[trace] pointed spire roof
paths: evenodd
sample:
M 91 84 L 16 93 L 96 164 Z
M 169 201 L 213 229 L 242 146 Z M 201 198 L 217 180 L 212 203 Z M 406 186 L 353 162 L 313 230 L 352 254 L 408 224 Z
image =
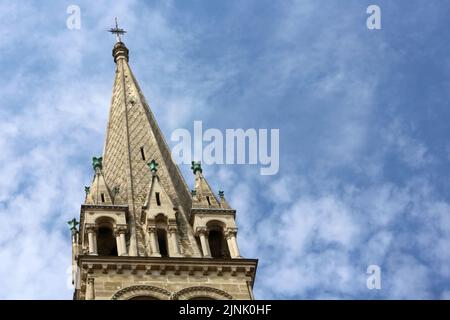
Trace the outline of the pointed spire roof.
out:
M 113 49 L 113 55 L 116 66 L 116 70 L 103 157 L 103 174 L 107 184 L 111 186 L 116 186 L 120 189 L 117 199 L 116 204 L 128 205 L 133 220 L 144 203 L 147 195 L 152 175 L 147 166 L 148 159 L 154 159 L 159 163 L 158 174 L 163 185 L 174 205 L 183 207 L 185 213 L 188 214 L 191 204 L 191 199 L 187 185 L 178 167 L 171 158 L 171 152 L 135 78 L 128 63 L 128 50 L 122 41 L 116 43 Z
M 214 194 L 212 189 L 203 175 L 201 166 L 200 162 L 194 162 L 193 160 L 191 169 L 192 169 L 195 176 L 195 186 L 192 195 L 193 200 L 192 207 L 195 208 L 219 208 L 221 207 Z
M 221 208 L 226 209 L 231 209 L 231 208 L 228 203 L 226 199 L 225 200 L 224 191 L 220 190 L 219 192 L 220 204 Z
M 113 199 L 110 191 L 106 183 L 102 173 L 102 157 L 98 158 L 94 157 L 93 160 L 93 168 L 95 172 L 93 181 L 90 187 L 86 187 L 86 195 L 85 204 L 108 205 L 113 205 Z
M 161 208 L 161 203 L 168 209 L 173 209 L 173 204 L 161 183 L 160 179 L 155 171 L 152 175 L 151 183 L 149 192 L 145 202 L 144 207 L 152 209 L 155 208 Z
M 147 162 L 152 159 L 159 163 L 158 176 L 172 203 L 189 219 L 192 200 L 186 183 L 178 167 L 172 160 L 171 152 L 135 78 L 128 63 L 129 59 L 129 50 L 119 37 L 126 32 L 117 26 L 109 31 L 117 35 L 117 41 L 114 46 L 112 52 L 116 66 L 114 82 L 105 142 L 103 153 L 103 164 L 100 174 L 96 177 L 99 184 L 114 189 L 114 194 L 104 192 L 105 201 L 114 200 L 114 205 L 127 206 L 129 230 L 129 256 L 138 256 L 144 252 L 142 235 L 139 231 L 142 208 L 148 194 L 152 175 L 151 171 L 147 167 Z M 94 202 L 92 195 L 95 190 L 90 190 L 89 194 L 86 199 L 87 202 Z

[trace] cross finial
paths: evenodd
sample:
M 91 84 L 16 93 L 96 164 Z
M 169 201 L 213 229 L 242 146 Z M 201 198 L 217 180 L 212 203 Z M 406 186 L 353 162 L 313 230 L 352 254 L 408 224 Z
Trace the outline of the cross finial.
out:
M 157 174 L 156 173 L 158 169 L 159 164 L 153 159 L 152 161 L 147 164 L 153 174 Z
M 121 36 L 127 32 L 123 29 L 119 28 L 117 20 L 117 16 L 115 19 L 115 27 L 113 28 L 111 28 L 107 31 L 109 32 L 116 35 L 116 38 L 117 42 L 121 42 L 120 34 Z
M 73 220 L 68 221 L 69 227 L 70 225 L 70 230 L 75 231 L 77 231 L 77 225 L 79 225 L 79 224 L 75 218 L 71 219 Z
M 92 163 L 94 171 L 95 170 L 98 169 L 96 168 L 102 169 L 102 157 L 93 157 Z
M 201 162 L 197 161 L 196 163 L 196 161 L 192 161 L 192 164 L 191 169 L 193 170 L 194 176 L 198 170 L 201 174 L 202 173 Z

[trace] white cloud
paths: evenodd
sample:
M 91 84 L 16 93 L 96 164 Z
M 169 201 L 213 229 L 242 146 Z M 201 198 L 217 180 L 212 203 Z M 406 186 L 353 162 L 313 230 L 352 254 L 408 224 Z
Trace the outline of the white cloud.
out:
M 0 48 L 8 55 L 14 47 L 21 52 L 20 62 L 9 66 L 12 75 L 0 89 L 0 95 L 17 103 L 1 109 L 0 144 L 0 271 L 1 278 L 0 298 L 71 298 L 72 292 L 66 288 L 66 270 L 70 262 L 70 236 L 65 222 L 78 214 L 83 195 L 83 187 L 90 179 L 89 157 L 101 153 L 114 72 L 110 54 L 112 38 L 97 36 L 118 17 L 130 32 L 131 65 L 162 127 L 170 129 L 188 125 L 196 118 L 227 125 L 227 118 L 256 125 L 263 112 L 274 122 L 289 109 L 280 103 L 267 110 L 260 108 L 261 99 L 283 99 L 288 90 L 307 91 L 296 112 L 304 113 L 307 120 L 293 116 L 283 129 L 293 127 L 296 134 L 289 138 L 296 148 L 288 156 L 299 163 L 282 162 L 280 174 L 273 177 L 259 177 L 257 168 L 226 166 L 205 173 L 215 189 L 223 188 L 231 205 L 237 209 L 240 248 L 245 256 L 260 258 L 256 284 L 256 298 L 284 297 L 289 298 L 424 298 L 437 297 L 431 286 L 433 278 L 450 279 L 450 257 L 448 250 L 450 227 L 450 203 L 436 196 L 431 177 L 418 175 L 401 184 L 386 178 L 385 155 L 395 152 L 404 164 L 414 169 L 426 167 L 434 160 L 425 144 L 419 140 L 397 119 L 388 124 L 374 135 L 386 144 L 369 155 L 364 151 L 374 140 L 370 130 L 378 78 L 389 65 L 380 66 L 376 74 L 368 75 L 366 67 L 383 42 L 371 48 L 356 31 L 352 34 L 353 20 L 344 19 L 323 30 L 309 30 L 308 25 L 322 8 L 313 1 L 296 2 L 294 6 L 283 4 L 283 22 L 276 25 L 268 41 L 282 47 L 260 52 L 248 65 L 238 48 L 232 48 L 210 64 L 188 54 L 204 37 L 208 30 L 194 21 L 190 30 L 182 30 L 172 25 L 168 18 L 174 6 L 170 3 L 141 10 L 135 1 L 108 2 L 99 1 L 94 4 L 81 3 L 82 31 L 65 30 L 65 11 L 54 7 L 49 15 L 35 5 L 11 3 L 0 8 L 0 16 L 4 26 L 0 32 Z M 239 109 L 217 110 L 221 105 L 209 105 L 213 96 L 228 88 L 230 83 L 246 87 L 231 102 Z M 382 264 L 383 288 L 379 295 L 366 289 L 366 269 L 369 264 Z M 247 71 L 250 75 L 246 84 L 235 84 L 235 77 Z M 349 176 L 343 177 L 332 172 L 344 167 L 352 169 Z M 51 29 L 28 36 L 40 23 Z M 32 54 L 20 49 L 22 45 L 35 48 Z M 448 287 L 438 297 L 449 299 Z M 53 27 L 60 22 L 61 29 Z
M 387 142 L 387 147 L 394 148 L 402 161 L 406 164 L 412 168 L 420 168 L 430 164 L 433 160 L 432 156 L 429 153 L 425 145 L 419 141 L 413 138 L 405 133 L 405 125 L 401 125 L 398 119 L 395 119 L 383 133 L 384 137 Z

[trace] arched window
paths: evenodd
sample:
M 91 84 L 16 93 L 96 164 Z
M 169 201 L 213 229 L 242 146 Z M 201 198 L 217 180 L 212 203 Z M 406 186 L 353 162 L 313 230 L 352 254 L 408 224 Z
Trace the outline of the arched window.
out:
M 159 300 L 158 298 L 151 296 L 145 295 L 141 295 L 139 296 L 135 296 L 127 300 Z
M 168 241 L 167 232 L 167 217 L 161 213 L 155 217 L 156 228 L 156 233 L 159 250 L 161 257 L 168 257 L 169 255 Z
M 159 228 L 157 230 L 157 235 L 159 250 L 162 258 L 163 257 L 168 257 L 167 235 L 167 233 L 165 229 Z
M 212 297 L 202 296 L 196 296 L 198 297 L 194 297 L 187 299 L 190 300 L 217 300 L 213 298 Z
M 105 256 L 118 256 L 116 240 L 114 236 L 112 228 L 108 226 L 103 225 L 98 228 L 97 235 L 97 243 L 98 255 Z
M 208 239 L 210 247 L 211 255 L 214 258 L 230 258 L 230 255 L 226 241 L 222 230 L 217 228 L 214 228 L 209 231 Z

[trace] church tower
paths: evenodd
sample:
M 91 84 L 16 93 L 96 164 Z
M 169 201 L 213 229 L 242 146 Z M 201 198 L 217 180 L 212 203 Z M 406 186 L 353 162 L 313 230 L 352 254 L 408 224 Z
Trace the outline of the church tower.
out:
M 116 68 L 104 148 L 102 157 L 94 157 L 92 162 L 93 174 L 92 185 L 85 187 L 86 195 L 84 202 L 81 206 L 79 223 L 75 218 L 70 222 L 72 238 L 73 281 L 75 285 L 74 300 L 110 299 L 254 299 L 252 291 L 257 265 L 257 259 L 245 259 L 240 254 L 236 238 L 235 210 L 231 208 L 225 199 L 223 190 L 219 192 L 217 197 L 206 180 L 200 162 L 191 163 L 196 183 L 191 192 L 177 165 L 171 159 L 171 152 L 157 123 L 129 66 L 129 50 L 121 40 L 120 34 L 126 33 L 117 26 L 109 31 L 116 34 L 117 40 L 112 52 Z

